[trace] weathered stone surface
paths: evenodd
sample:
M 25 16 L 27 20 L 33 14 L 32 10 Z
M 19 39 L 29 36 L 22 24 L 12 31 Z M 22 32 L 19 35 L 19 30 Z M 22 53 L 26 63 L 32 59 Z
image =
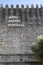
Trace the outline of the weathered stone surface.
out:
M 39 19 L 33 19 L 31 16 L 30 18 L 30 13 L 28 12 L 32 9 L 28 8 L 28 5 L 26 10 L 25 8 L 24 10 L 24 6 L 22 4 L 22 7 L 19 11 L 19 6 L 17 5 L 15 10 L 16 12 L 16 16 L 17 16 L 21 15 L 19 16 L 23 17 L 22 20 L 20 18 L 21 22 L 19 22 L 25 25 L 24 27 L 8 27 L 9 22 L 7 21 L 9 20 L 8 17 L 10 14 L 8 11 L 9 11 L 8 5 L 6 6 L 7 8 L 5 10 L 6 14 L 5 12 L 5 19 L 4 20 L 6 21 L 3 21 L 2 24 L 0 19 L 0 62 L 22 62 L 33 61 L 34 60 L 35 61 L 37 59 L 34 59 L 30 56 L 27 55 L 27 56 L 24 54 L 32 54 L 32 52 L 30 46 L 32 43 L 36 41 L 35 39 L 37 35 L 38 35 L 42 34 L 43 36 L 43 21 Z M 14 13 L 14 9 L 12 5 L 11 7 L 11 12 L 10 10 L 12 17 L 14 15 L 15 16 L 13 13 Z M 37 5 L 37 7 L 36 10 L 37 8 L 38 18 L 40 16 L 39 9 Z M 35 16 L 34 9 L 33 5 L 32 7 L 33 17 Z M 29 20 L 25 20 L 25 16 L 28 17 L 27 19 Z M 22 56 L 19 55 L 19 56 L 15 54 L 22 54 L 20 55 Z M 10 54 L 14 54 L 15 55 L 10 55 Z M 2 64 L 0 64 L 0 65 L 4 65 Z M 16 21 L 15 23 L 17 24 Z M 5 55 L 3 56 L 4 53 Z M 7 14 L 9 13 L 9 15 Z M 21 14 L 22 12 L 22 16 Z M 6 17 L 7 15 L 7 19 Z M 6 65 L 6 63 L 4 64 Z M 9 65 L 8 63 L 7 65 Z M 27 63 L 26 65 L 28 65 Z M 3 11 L 4 11 L 4 10 L 3 9 Z M 42 11 L 42 10 L 41 9 L 41 11 Z M 18 12 L 17 13 L 17 11 L 18 11 Z M 25 15 L 25 13 L 26 13 L 26 14 Z M 26 16 L 26 15 L 27 15 L 28 16 Z M 0 18 L 1 19 L 1 16 Z M 36 16 L 36 18 L 37 18 L 37 17 Z M 40 20 L 40 21 L 39 22 L 39 20 Z M 3 23 L 4 22 L 4 25 Z M 10 23 L 11 23 L 11 22 L 10 21 Z M 1 54 L 2 54 L 3 55 L 1 55 Z M 8 55 L 6 55 L 6 54 L 7 54 Z M 22 55 L 23 54 L 25 55 Z M 16 63 L 16 65 L 17 65 L 17 64 Z M 24 65 L 24 64 L 23 63 L 23 65 Z
M 28 50 L 30 50 L 30 47 L 29 47 L 33 41 L 34 43 L 35 41 L 35 39 L 37 35 L 43 34 L 43 26 L 39 25 L 40 26 L 36 25 L 31 26 L 33 25 L 29 25 L 23 28 L 10 28 L 5 25 L 0 25 L 0 54 L 11 54 L 24 53 L 32 53 Z

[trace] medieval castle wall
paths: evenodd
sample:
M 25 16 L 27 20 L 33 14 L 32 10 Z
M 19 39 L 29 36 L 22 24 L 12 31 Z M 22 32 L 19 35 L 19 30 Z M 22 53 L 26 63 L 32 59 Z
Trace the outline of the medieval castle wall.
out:
M 40 9 L 37 4 L 35 9 L 33 5 L 32 5 L 30 9 L 28 5 L 27 5 L 25 9 L 23 4 L 20 9 L 18 5 L 17 4 L 15 9 L 13 5 L 12 4 L 10 9 L 7 4 L 4 9 L 2 5 L 0 7 L 0 56 L 1 54 L 0 58 L 0 62 L 25 62 L 35 60 L 34 58 L 32 59 L 33 58 L 29 56 L 33 53 L 32 52 L 30 46 L 34 41 L 35 43 L 35 40 L 36 36 L 42 34 L 43 36 L 43 8 L 41 4 Z M 24 23 L 24 26 L 17 26 L 16 27 L 14 26 L 8 26 L 9 24 L 8 20 L 9 22 L 9 16 L 18 16 L 18 20 L 19 18 L 21 20 L 20 24 L 18 21 L 17 24 L 18 25 L 18 23 L 21 25 L 22 24 L 23 25 Z M 14 23 L 13 23 L 14 25 L 16 24 Z M 11 23 L 12 25 L 12 22 Z

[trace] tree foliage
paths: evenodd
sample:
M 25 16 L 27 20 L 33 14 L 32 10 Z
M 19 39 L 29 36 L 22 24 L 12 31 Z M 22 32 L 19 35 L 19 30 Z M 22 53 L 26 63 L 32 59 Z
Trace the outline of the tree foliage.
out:
M 37 36 L 36 41 L 36 43 L 33 43 L 31 46 L 32 51 L 35 53 L 37 58 L 41 60 L 43 60 L 43 36 L 41 35 L 39 36 Z

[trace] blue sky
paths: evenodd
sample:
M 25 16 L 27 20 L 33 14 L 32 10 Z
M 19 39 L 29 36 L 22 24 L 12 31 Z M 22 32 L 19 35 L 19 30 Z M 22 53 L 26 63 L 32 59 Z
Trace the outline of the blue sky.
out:
M 12 4 L 13 4 L 15 8 L 16 4 L 19 4 L 21 7 L 21 4 L 24 4 L 26 6 L 27 3 L 30 7 L 31 4 L 34 4 L 35 7 L 37 3 L 38 5 L 42 4 L 43 6 L 43 0 L 0 0 L 0 4 L 3 4 L 5 8 L 6 3 L 7 4 L 10 6 Z

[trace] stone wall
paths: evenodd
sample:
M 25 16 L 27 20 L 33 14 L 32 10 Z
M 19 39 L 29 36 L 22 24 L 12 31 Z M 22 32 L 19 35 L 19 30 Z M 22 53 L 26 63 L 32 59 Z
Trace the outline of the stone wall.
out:
M 33 60 L 34 59 L 30 56 L 27 55 L 32 55 L 33 53 L 31 50 L 30 46 L 33 42 L 37 41 L 35 39 L 37 35 L 38 35 L 42 34 L 43 36 L 43 10 L 42 5 L 40 9 L 37 4 L 36 8 L 34 8 L 33 4 L 30 9 L 28 6 L 25 8 L 24 8 L 23 4 L 21 8 L 20 9 L 18 5 L 16 6 L 16 10 L 13 6 L 12 4 L 10 9 L 9 7 L 8 9 L 8 5 L 6 5 L 6 8 L 3 8 L 1 4 L 0 15 L 1 13 L 0 18 L 0 61 L 1 65 L 15 65 L 15 61 L 16 63 L 16 65 L 20 64 L 21 65 L 21 64 L 24 65 L 26 63 L 28 63 L 25 65 L 29 65 L 28 64 L 29 63 L 33 63 L 32 65 L 34 65 L 34 62 L 35 63 L 39 64 L 38 63 L 40 64 L 40 62 L 37 62 L 39 61 L 35 59 Z M 22 27 L 18 27 L 20 28 L 16 27 L 8 27 L 8 17 L 12 15 L 15 16 L 15 15 L 18 16 L 21 21 L 25 23 L 23 24 L 26 26 Z M 15 11 L 16 13 L 17 14 L 14 13 Z M 33 61 L 35 60 L 35 62 Z M 37 13 L 34 13 L 35 12 Z M 30 65 L 32 64 L 29 64 Z

